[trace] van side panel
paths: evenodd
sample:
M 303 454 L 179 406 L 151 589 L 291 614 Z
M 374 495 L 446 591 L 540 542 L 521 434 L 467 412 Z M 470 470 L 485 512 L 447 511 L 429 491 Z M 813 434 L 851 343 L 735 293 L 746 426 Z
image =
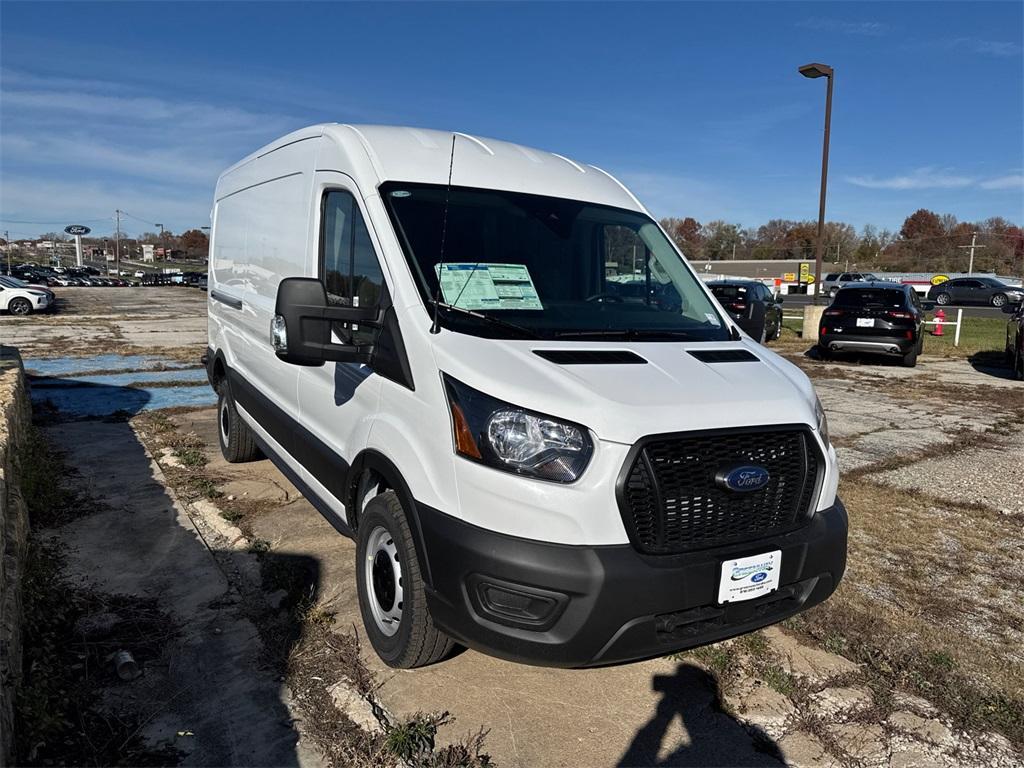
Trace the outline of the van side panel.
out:
M 296 386 L 299 369 L 277 359 L 269 343 L 269 327 L 275 307 L 277 286 L 283 277 L 305 274 L 313 174 L 318 136 L 293 142 L 243 163 L 224 174 L 219 181 L 214 212 L 214 235 L 211 249 L 210 292 L 209 310 L 211 347 L 222 350 L 231 369 L 255 391 L 267 397 L 292 418 L 298 419 Z M 241 406 L 252 415 L 244 399 L 244 392 L 233 393 Z

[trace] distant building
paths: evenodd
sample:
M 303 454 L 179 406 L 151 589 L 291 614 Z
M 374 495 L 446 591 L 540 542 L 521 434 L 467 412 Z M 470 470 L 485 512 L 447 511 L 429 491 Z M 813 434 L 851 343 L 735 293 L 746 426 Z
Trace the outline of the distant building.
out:
M 149 244 L 141 244 L 142 256 L 142 260 L 145 262 L 153 262 L 155 259 L 155 250 L 153 245 Z

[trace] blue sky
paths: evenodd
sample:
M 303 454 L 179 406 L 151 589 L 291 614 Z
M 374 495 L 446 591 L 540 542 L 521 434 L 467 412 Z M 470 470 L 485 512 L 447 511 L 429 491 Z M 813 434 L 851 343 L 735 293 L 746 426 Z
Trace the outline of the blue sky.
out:
M 219 170 L 290 129 L 322 121 L 404 124 L 459 130 L 536 146 L 604 167 L 628 183 L 655 215 L 722 219 L 754 227 L 771 218 L 816 218 L 825 81 L 800 78 L 796 67 L 816 59 L 836 67 L 828 218 L 895 229 L 919 206 L 971 221 L 996 215 L 1024 221 L 1024 3 L 566 3 L 562 4 L 37 3 L 2 2 L 0 11 L 0 228 L 25 237 L 68 223 L 89 223 L 97 233 L 110 231 L 115 207 L 130 212 L 124 229 L 136 233 L 159 221 L 175 231 L 207 224 L 213 187 Z

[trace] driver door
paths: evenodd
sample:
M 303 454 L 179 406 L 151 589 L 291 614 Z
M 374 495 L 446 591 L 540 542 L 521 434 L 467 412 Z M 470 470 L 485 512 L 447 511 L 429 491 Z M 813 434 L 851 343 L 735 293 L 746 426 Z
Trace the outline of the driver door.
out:
M 314 438 L 303 461 L 309 476 L 344 504 L 344 488 L 348 467 L 366 443 L 370 426 L 378 408 L 382 380 L 367 364 L 326 362 L 323 366 L 301 369 L 298 389 L 300 410 L 303 422 Z M 378 306 L 388 291 L 376 240 L 362 206 L 362 198 L 351 179 L 338 172 L 318 172 L 316 182 L 320 199 L 315 274 L 325 285 L 329 304 L 356 307 Z M 332 329 L 332 342 L 370 344 L 378 330 L 349 323 L 336 323 Z

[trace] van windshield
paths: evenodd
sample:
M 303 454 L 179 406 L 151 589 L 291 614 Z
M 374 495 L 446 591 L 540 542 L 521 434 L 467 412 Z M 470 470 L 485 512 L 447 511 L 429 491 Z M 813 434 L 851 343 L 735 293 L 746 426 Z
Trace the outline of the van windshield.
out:
M 389 182 L 381 186 L 382 197 L 428 308 L 440 297 L 439 321 L 450 330 L 488 337 L 514 338 L 708 341 L 729 339 L 728 326 L 657 224 L 641 213 L 559 198 L 495 190 L 433 185 Z

